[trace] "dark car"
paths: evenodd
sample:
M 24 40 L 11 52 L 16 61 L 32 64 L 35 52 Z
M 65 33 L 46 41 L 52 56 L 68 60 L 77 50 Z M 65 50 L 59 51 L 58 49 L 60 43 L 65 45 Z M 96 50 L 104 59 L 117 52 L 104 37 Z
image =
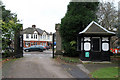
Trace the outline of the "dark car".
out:
M 44 48 L 42 49 L 45 50 L 46 50 L 46 47 L 42 45 L 36 45 Z
M 45 49 L 43 50 L 46 50 L 46 46 L 41 46 Z
M 49 46 L 45 46 L 48 51 L 50 48 Z
M 44 47 L 43 49 L 43 47 L 38 45 L 33 45 L 35 46 L 32 46 L 28 48 L 24 48 L 24 51 L 27 52 L 34 51 L 38 51 L 43 52 Z

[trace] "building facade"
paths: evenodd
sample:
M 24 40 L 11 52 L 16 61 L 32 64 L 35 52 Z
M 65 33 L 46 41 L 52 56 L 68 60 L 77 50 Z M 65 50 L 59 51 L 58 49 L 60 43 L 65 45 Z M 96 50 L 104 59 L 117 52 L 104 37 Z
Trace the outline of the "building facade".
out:
M 33 45 L 38 45 L 49 46 L 52 42 L 52 33 L 49 33 L 44 30 L 42 30 L 38 28 L 36 28 L 36 25 L 32 25 L 32 27 L 29 27 L 23 30 L 23 43 L 25 48 L 28 47 L 32 46 Z

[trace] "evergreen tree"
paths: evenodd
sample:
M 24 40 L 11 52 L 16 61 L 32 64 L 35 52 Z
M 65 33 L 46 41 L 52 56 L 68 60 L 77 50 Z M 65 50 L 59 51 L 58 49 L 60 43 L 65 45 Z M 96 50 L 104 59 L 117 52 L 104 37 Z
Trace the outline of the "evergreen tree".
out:
M 97 18 L 96 17 L 96 12 L 99 2 L 70 2 L 68 6 L 67 12 L 64 17 L 64 18 L 61 19 L 61 23 L 60 32 L 62 39 L 62 46 L 65 51 L 65 54 L 68 56 L 76 56 L 76 49 L 77 45 L 76 47 L 77 39 L 77 34 L 85 28 L 90 22 L 94 20 L 94 22 Z
M 15 53 L 11 54 L 10 53 L 10 52 L 5 48 L 10 47 L 10 46 L 13 41 L 14 44 L 18 44 L 18 41 L 16 41 L 16 37 L 15 37 L 18 33 L 19 35 L 19 33 L 22 28 L 22 26 L 19 22 L 18 24 L 19 20 L 17 19 L 17 15 L 15 13 L 11 13 L 11 11 L 6 9 L 4 5 L 3 5 L 1 1 L 0 2 L 0 9 L 1 9 L 3 10 L 0 10 L 0 14 L 2 15 L 0 18 L 0 22 L 2 25 L 0 28 L 0 29 L 2 32 L 2 37 L 1 35 L 2 39 L 2 50 L 3 50 L 6 52 L 2 55 L 5 55 L 5 57 L 14 56 L 18 53 L 16 48 L 17 48 L 15 45 L 14 49 L 15 47 Z

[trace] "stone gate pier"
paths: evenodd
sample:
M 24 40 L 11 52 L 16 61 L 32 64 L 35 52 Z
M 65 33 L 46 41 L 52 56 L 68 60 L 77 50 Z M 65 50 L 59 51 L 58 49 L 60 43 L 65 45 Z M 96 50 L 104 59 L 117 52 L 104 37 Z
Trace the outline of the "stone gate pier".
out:
M 62 50 L 61 43 L 61 38 L 59 30 L 60 28 L 60 24 L 58 23 L 59 24 L 55 24 L 56 36 L 56 51 L 55 55 L 60 55 Z

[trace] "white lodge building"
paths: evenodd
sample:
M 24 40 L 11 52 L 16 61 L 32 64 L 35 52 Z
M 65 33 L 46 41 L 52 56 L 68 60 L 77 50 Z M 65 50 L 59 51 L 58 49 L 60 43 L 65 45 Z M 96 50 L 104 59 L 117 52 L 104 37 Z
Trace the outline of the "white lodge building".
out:
M 33 45 L 39 45 L 48 46 L 51 42 L 52 44 L 52 33 L 49 33 L 44 30 L 42 30 L 38 28 L 36 28 L 36 25 L 32 25 L 32 27 L 29 27 L 23 30 L 23 41 L 24 47 L 29 47 Z
M 86 61 L 95 61 L 93 60 L 100 61 L 110 61 L 110 56 L 114 55 L 112 54 L 114 53 L 110 52 L 110 38 L 113 36 L 115 36 L 115 33 L 110 31 L 109 31 L 94 21 L 92 21 L 83 31 L 79 32 L 77 42 L 78 42 L 77 51 L 81 52 L 80 53 L 80 56 L 81 60 Z

